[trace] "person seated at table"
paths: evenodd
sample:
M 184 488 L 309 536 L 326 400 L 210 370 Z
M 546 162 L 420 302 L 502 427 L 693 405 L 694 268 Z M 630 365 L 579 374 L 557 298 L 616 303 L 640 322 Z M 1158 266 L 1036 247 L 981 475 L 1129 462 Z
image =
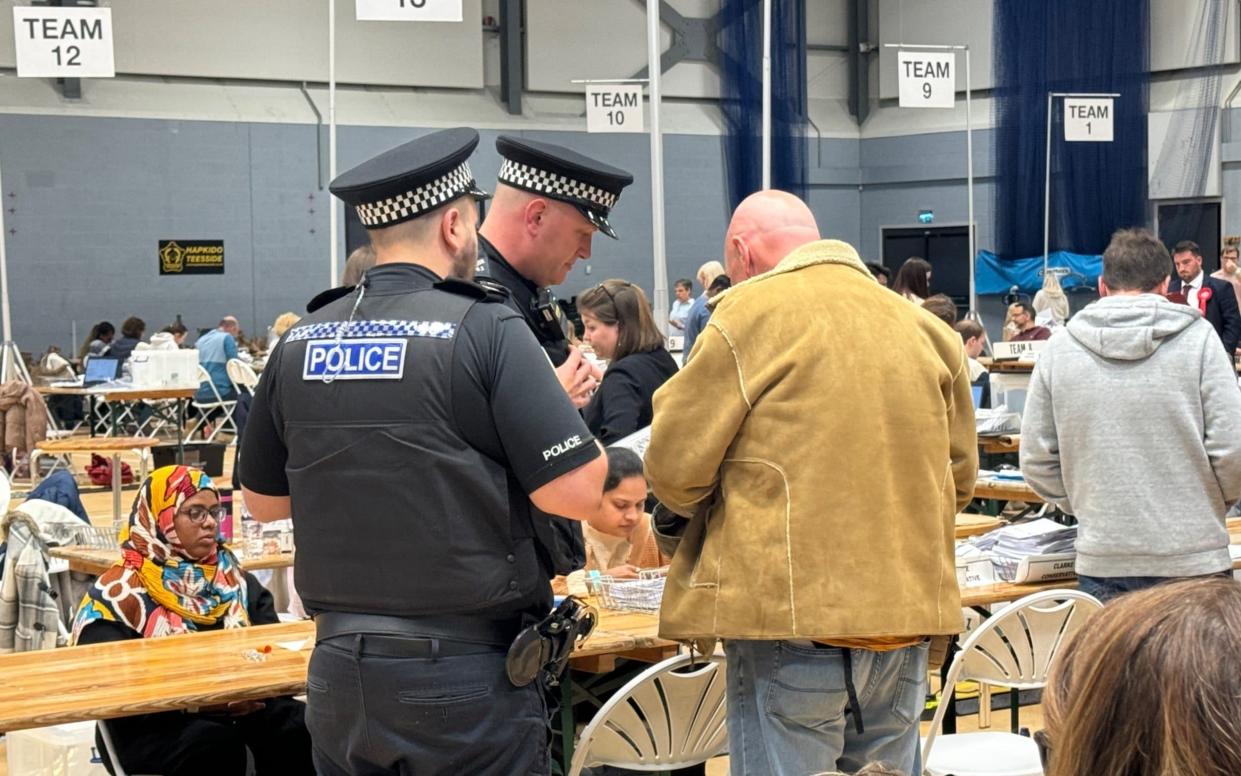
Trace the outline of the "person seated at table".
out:
M 1121 596 L 1098 612 L 1062 647 L 1053 664 L 1042 696 L 1046 728 L 1035 735 L 1047 773 L 1059 776 L 1206 774 L 1241 774 L 1241 677 L 1236 670 L 1236 651 L 1241 639 L 1241 585 L 1227 577 L 1170 582 Z
M 188 329 L 184 324 L 175 322 L 161 329 L 161 333 L 172 335 L 173 340 L 178 348 L 183 348 L 188 334 Z
M 140 318 L 132 316 L 124 321 L 121 328 L 121 337 L 115 339 L 111 342 L 108 352 L 108 356 L 124 362 L 128 360 L 133 351 L 145 334 L 146 323 Z
M 90 356 L 103 356 L 108 353 L 111 344 L 115 336 L 115 327 L 109 322 L 103 321 L 96 324 L 91 330 L 78 355 L 80 361 Z
M 277 317 L 270 328 L 267 344 L 267 352 L 270 354 L 271 349 L 275 347 L 281 337 L 291 328 L 299 322 L 300 316 L 293 312 L 285 312 Z
M 608 467 L 601 512 L 582 525 L 587 561 L 584 568 L 553 580 L 554 591 L 558 594 L 570 593 L 583 596 L 588 592 L 586 580 L 591 571 L 618 579 L 636 579 L 643 568 L 659 568 L 669 561 L 660 554 L 655 544 L 650 515 L 644 511 L 648 491 L 641 458 L 628 448 L 610 447 L 606 449 Z
M 201 404 L 215 402 L 217 393 L 222 400 L 229 401 L 236 399 L 236 392 L 226 370 L 228 361 L 239 357 L 238 341 L 240 333 L 238 320 L 230 315 L 222 318 L 215 329 L 200 336 L 195 345 L 198 352 L 199 363 L 211 378 L 209 385 L 204 381 L 194 399 Z
M 955 326 L 957 319 L 957 308 L 955 303 L 949 296 L 942 294 L 936 294 L 929 297 L 921 303 L 921 306 L 945 322 L 948 326 Z
M 142 485 L 121 536 L 121 553 L 117 563 L 101 575 L 83 598 L 73 622 L 72 639 L 78 645 L 166 636 L 278 622 L 271 594 L 246 572 L 218 533 L 221 514 L 217 489 L 205 472 L 184 466 L 165 466 L 154 471 Z M 313 773 L 310 738 L 304 723 L 304 705 L 286 696 L 258 701 L 243 701 L 203 707 L 194 712 L 166 712 L 109 720 L 108 725 L 121 767 L 128 773 L 206 774 L 245 774 L 248 748 L 258 774 Z M 96 733 L 97 746 L 103 751 L 102 737 Z M 237 655 L 239 669 L 245 665 Z
M 657 389 L 677 371 L 677 364 L 665 347 L 664 339 L 655 324 L 649 304 L 641 288 L 627 281 L 614 279 L 605 281 L 579 295 L 576 301 L 585 329 L 585 338 L 597 356 L 610 362 L 599 387 L 582 413 L 590 432 L 606 446 L 650 425 L 652 418 L 652 397 Z

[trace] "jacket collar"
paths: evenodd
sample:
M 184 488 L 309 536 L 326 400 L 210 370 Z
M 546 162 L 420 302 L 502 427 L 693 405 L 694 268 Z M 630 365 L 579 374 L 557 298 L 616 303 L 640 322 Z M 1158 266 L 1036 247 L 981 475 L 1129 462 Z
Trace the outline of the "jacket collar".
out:
M 827 239 L 806 244 L 792 251 L 772 269 L 741 282 L 718 294 L 706 303 L 713 310 L 720 300 L 732 293 L 736 289 L 746 287 L 771 277 L 817 265 L 834 264 L 850 267 L 871 278 L 870 273 L 860 259 L 855 249 L 849 244 L 839 240 Z

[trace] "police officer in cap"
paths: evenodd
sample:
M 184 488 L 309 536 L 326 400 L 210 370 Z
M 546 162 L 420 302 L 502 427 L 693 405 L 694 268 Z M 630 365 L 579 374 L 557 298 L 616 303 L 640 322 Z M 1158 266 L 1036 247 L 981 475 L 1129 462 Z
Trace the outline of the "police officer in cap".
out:
M 318 773 L 540 774 L 549 773 L 545 712 L 538 682 L 517 688 L 506 675 L 506 652 L 521 629 L 551 610 L 550 569 L 534 538 L 531 507 L 583 519 L 599 510 L 606 462 L 523 320 L 500 297 L 469 281 L 477 262 L 478 190 L 466 160 L 479 140 L 473 129 L 439 131 L 391 150 L 336 178 L 330 190 L 358 211 L 378 258 L 359 286 L 302 319 L 276 346 L 258 391 L 243 443 L 241 480 L 247 506 L 261 522 L 292 517 L 297 536 L 296 583 L 304 604 L 315 615 L 316 645 L 309 667 L 307 717 Z
M 602 375 L 568 340 L 571 327 L 549 287 L 562 283 L 577 260 L 590 257 L 593 235 L 598 230 L 615 239 L 617 235 L 607 219 L 624 188 L 634 181 L 630 174 L 561 146 L 501 135 L 495 145 L 503 159 L 498 178 L 497 190 L 480 231 L 480 256 L 476 274 L 481 284 L 507 290 L 509 307 L 523 316 L 555 366 L 561 386 L 579 408 L 586 406 Z M 566 574 L 583 566 L 586 558 L 579 525 L 551 518 L 555 537 L 552 541 L 557 573 Z

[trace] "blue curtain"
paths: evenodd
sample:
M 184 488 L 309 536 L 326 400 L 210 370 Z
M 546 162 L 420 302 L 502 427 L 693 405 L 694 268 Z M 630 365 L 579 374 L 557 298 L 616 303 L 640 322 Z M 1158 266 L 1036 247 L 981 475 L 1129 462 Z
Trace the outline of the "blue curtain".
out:
M 723 0 L 721 11 L 722 29 L 719 36 L 721 85 L 721 107 L 725 125 L 724 147 L 729 199 L 734 209 L 746 196 L 762 188 L 762 72 L 763 6 L 761 0 Z M 791 0 L 775 0 L 772 11 L 772 187 L 789 191 L 805 199 L 807 175 L 807 140 L 803 130 L 807 121 L 805 2 Z
M 1061 98 L 1053 102 L 1051 228 L 1050 249 L 1087 254 L 1102 253 L 1114 229 L 1145 225 L 1147 197 L 1147 105 L 1149 30 L 1149 0 L 996 0 L 993 32 L 994 72 L 998 119 L 995 149 L 997 234 L 996 253 L 1003 257 L 1041 256 L 1043 249 L 1044 167 L 1048 92 L 1116 92 L 1122 95 L 1116 102 L 1113 143 L 1064 142 Z

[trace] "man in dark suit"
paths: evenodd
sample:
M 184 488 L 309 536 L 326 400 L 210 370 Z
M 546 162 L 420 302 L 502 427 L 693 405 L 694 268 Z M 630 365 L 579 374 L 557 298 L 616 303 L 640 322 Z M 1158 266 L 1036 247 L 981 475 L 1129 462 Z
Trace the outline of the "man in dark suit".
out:
M 1229 281 L 1207 276 L 1202 269 L 1202 257 L 1197 243 L 1186 240 L 1177 243 L 1172 251 L 1177 277 L 1172 278 L 1168 294 L 1184 294 L 1186 304 L 1201 311 L 1206 319 L 1214 326 L 1230 358 L 1234 357 L 1241 335 L 1241 316 L 1236 295 L 1232 285 Z

